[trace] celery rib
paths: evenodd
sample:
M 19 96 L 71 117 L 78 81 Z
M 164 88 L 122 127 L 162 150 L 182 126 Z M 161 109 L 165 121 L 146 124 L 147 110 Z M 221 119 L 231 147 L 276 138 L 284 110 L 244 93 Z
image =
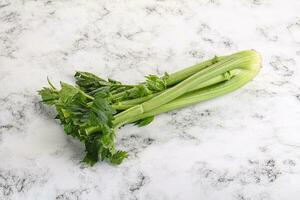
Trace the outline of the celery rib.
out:
M 117 126 L 140 119 L 174 109 L 186 106 L 222 95 L 230 92 L 242 86 L 252 79 L 259 71 L 261 63 L 260 55 L 255 50 L 250 50 L 246 51 L 243 51 L 224 58 L 220 61 L 201 70 L 177 84 L 158 95 L 138 105 L 137 106 L 142 106 L 144 112 L 137 115 L 133 115 L 132 112 L 136 106 L 132 107 L 128 110 L 124 111 L 117 115 L 114 122 Z M 202 84 L 232 70 L 236 73 L 233 78 L 217 86 L 202 90 L 198 90 L 190 92 L 191 88 L 195 88 L 202 83 Z M 223 78 L 229 78 L 224 76 Z M 118 118 L 122 116 L 122 119 Z

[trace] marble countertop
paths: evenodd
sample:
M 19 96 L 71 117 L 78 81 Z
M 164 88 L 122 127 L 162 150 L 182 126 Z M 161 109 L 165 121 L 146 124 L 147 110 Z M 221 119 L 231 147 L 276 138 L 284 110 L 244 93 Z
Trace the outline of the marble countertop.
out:
M 166 0 L 148 1 L 108 0 L 104 1 L 88 0 L 38 0 L 0 0 L 0 200 L 174 200 L 220 200 L 298 200 L 300 196 L 300 63 L 300 0 L 236 0 L 232 1 L 220 0 Z M 121 166 L 115 166 L 102 162 L 88 168 L 79 162 L 84 154 L 84 148 L 80 143 L 65 135 L 59 124 L 53 119 L 54 111 L 41 105 L 36 91 L 47 84 L 47 75 L 56 85 L 60 81 L 73 82 L 72 76 L 75 70 L 91 71 L 100 75 L 130 83 L 140 82 L 145 74 L 162 74 L 166 71 L 170 72 L 189 66 L 216 55 L 230 54 L 243 49 L 257 49 L 263 56 L 263 68 L 255 80 L 234 93 L 184 109 L 160 115 L 148 126 L 141 128 L 129 125 L 118 130 L 117 140 L 119 148 L 129 151 L 130 156 Z

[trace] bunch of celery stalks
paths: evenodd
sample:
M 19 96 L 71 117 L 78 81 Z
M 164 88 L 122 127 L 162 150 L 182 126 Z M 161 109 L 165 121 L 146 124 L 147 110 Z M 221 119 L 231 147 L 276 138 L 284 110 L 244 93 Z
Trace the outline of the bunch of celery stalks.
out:
M 125 124 L 131 123 L 135 123 L 141 126 L 149 124 L 154 118 L 158 114 L 178 109 L 217 97 L 224 95 L 241 87 L 254 78 L 258 73 L 261 67 L 261 57 L 255 50 L 245 50 L 229 55 L 215 57 L 211 59 L 176 72 L 159 77 L 154 75 L 146 76 L 146 81 L 135 85 L 126 85 L 110 79 L 107 81 L 93 74 L 86 72 L 76 72 L 75 77 L 77 86 L 73 86 L 62 83 L 60 90 L 56 89 L 51 83 L 49 88 L 44 88 L 39 91 L 43 101 L 46 104 L 55 106 L 58 113 L 57 117 L 63 125 L 66 133 L 80 140 L 85 144 L 87 153 L 84 161 L 90 164 L 94 164 L 99 160 L 106 160 L 117 164 L 121 163 L 123 159 L 127 157 L 127 153 L 123 151 L 117 151 L 115 148 L 115 134 L 114 130 Z M 95 115 L 98 120 L 95 120 Z

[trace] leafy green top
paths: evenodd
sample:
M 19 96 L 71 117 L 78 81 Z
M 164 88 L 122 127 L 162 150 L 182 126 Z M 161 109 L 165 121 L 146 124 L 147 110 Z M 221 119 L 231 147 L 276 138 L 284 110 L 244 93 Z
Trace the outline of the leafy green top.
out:
M 77 138 L 85 144 L 86 150 L 86 155 L 83 162 L 93 165 L 99 160 L 109 160 L 111 163 L 120 164 L 123 159 L 127 157 L 127 153 L 123 151 L 117 151 L 115 148 L 115 134 L 112 121 L 115 110 L 111 107 L 110 103 L 106 98 L 108 94 L 107 92 L 101 91 L 97 93 L 92 97 L 88 95 L 78 88 L 77 88 L 65 83 L 61 83 L 61 90 L 58 90 L 52 86 L 48 88 L 44 88 L 38 92 L 41 95 L 43 103 L 55 106 L 58 113 L 56 118 L 60 120 L 64 127 L 64 130 L 67 134 Z
M 167 81 L 168 75 L 166 72 L 164 76 L 160 77 L 153 75 L 149 75 L 145 77 L 146 81 L 142 83 L 135 85 L 126 85 L 114 80 L 110 79 L 107 81 L 91 73 L 87 72 L 76 72 L 75 77 L 77 85 L 84 91 L 88 94 L 92 96 L 96 95 L 100 91 L 105 91 L 109 93 L 109 99 L 113 102 L 117 102 L 125 100 L 134 99 L 152 94 L 156 92 L 162 91 L 167 88 Z
M 112 108 L 112 104 L 119 101 L 143 97 L 163 90 L 167 88 L 167 84 L 166 80 L 168 76 L 167 74 L 161 78 L 154 75 L 147 76 L 145 82 L 137 85 L 125 85 L 117 81 L 111 79 L 105 80 L 91 73 L 85 72 L 76 72 L 75 77 L 78 88 L 66 83 L 61 83 L 61 89 L 57 90 L 48 79 L 50 87 L 45 87 L 39 91 L 44 104 L 55 106 L 58 113 L 56 117 L 64 127 L 64 131 L 69 135 L 82 141 L 85 145 L 86 151 L 86 155 L 83 162 L 93 165 L 99 160 L 107 160 L 113 163 L 120 164 L 123 159 L 127 157 L 127 153 L 123 151 L 119 151 L 115 149 L 115 132 L 113 127 L 114 114 L 118 113 Z M 154 116 L 137 121 L 135 124 L 139 126 L 145 126 L 153 121 Z

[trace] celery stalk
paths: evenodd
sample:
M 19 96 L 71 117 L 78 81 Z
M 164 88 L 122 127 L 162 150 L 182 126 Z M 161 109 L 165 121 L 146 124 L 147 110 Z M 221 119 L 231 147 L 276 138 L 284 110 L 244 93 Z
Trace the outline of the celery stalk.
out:
M 224 81 L 228 80 L 234 76 L 238 73 L 238 70 L 232 70 L 230 71 L 225 73 L 217 76 L 209 80 L 202 83 L 201 83 L 194 88 L 191 88 L 187 91 L 189 92 L 203 88 L 219 83 Z M 112 105 L 114 109 L 120 110 L 124 110 L 134 106 L 138 104 L 142 103 L 150 99 L 163 93 L 163 91 L 161 91 L 147 96 L 129 100 L 123 101 L 117 103 Z
M 135 106 L 125 111 L 120 113 L 115 116 L 114 124 L 117 126 L 143 118 L 146 116 L 151 116 L 155 113 L 159 113 L 164 112 L 161 110 L 170 110 L 186 106 L 222 95 L 230 92 L 242 86 L 252 79 L 258 72 L 261 64 L 260 55 L 254 49 L 237 53 L 227 57 L 216 63 L 201 70 L 160 94 L 143 103 L 138 105 L 140 113 L 138 116 L 132 112 L 136 110 Z M 190 93 L 191 88 L 195 88 L 198 85 L 234 69 L 240 70 L 240 73 L 236 75 L 231 79 L 227 81 L 220 86 L 212 87 L 202 93 L 201 89 Z M 184 96 L 185 93 L 188 96 Z M 175 100 L 177 97 L 179 100 Z

